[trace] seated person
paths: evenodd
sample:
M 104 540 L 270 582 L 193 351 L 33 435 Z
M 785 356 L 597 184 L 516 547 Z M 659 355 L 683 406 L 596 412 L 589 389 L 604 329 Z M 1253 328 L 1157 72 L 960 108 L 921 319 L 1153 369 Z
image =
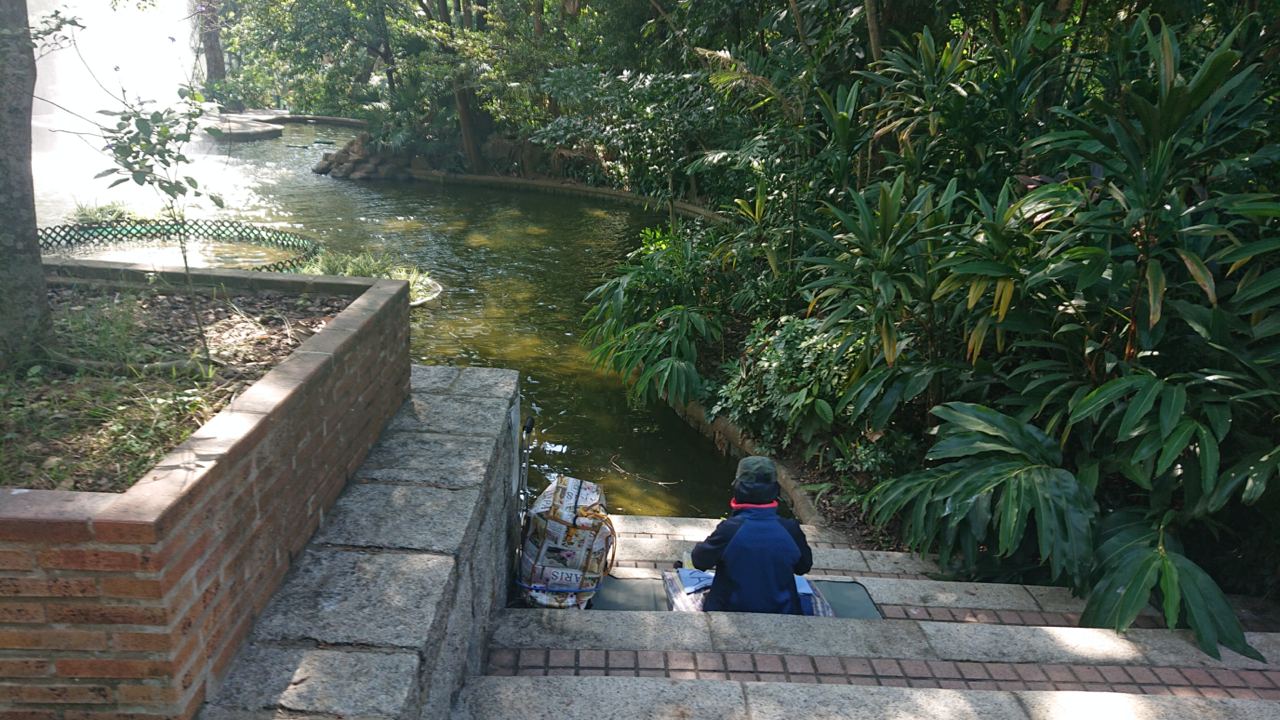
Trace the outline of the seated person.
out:
M 777 511 L 780 488 L 777 482 L 775 465 L 768 457 L 752 456 L 740 460 L 733 486 L 732 515 L 720 523 L 708 538 L 692 548 L 691 561 L 698 570 L 715 569 L 714 579 L 703 604 L 703 610 L 793 614 L 804 614 L 794 577 L 808 572 L 812 566 L 812 554 L 798 521 L 778 517 Z

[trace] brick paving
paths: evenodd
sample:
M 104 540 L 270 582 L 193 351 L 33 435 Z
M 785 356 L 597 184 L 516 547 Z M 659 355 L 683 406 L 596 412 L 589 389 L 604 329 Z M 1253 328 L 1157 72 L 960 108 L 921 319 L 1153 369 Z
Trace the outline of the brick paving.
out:
M 1047 612 L 935 607 L 879 604 L 879 608 L 886 619 L 905 619 L 931 621 L 1030 626 L 1079 627 L 1080 613 Z M 1151 616 L 1140 616 L 1134 623 L 1134 628 L 1163 628 L 1158 618 Z
M 886 604 L 877 604 L 886 619 L 906 619 L 926 621 L 972 623 L 1025 626 L 1078 627 L 1081 615 L 1077 613 L 1062 613 L 1054 612 L 935 607 Z M 1269 618 L 1242 618 L 1242 626 L 1248 632 L 1280 632 L 1280 626 Z M 1164 629 L 1165 625 L 1160 617 L 1155 615 L 1139 615 L 1131 627 L 1142 629 Z M 872 576 L 868 573 L 856 573 L 863 576 Z
M 1212 698 L 1229 698 L 1280 701 L 1280 671 L 1261 671 L 1120 665 L 1043 665 L 1032 663 L 1006 663 L 927 661 L 903 659 L 791 655 L 748 653 L 565 649 L 561 648 L 525 649 L 494 648 L 490 652 L 485 674 L 499 676 L 614 676 L 686 679 L 865 685 L 972 690 L 1025 691 L 1087 691 Z

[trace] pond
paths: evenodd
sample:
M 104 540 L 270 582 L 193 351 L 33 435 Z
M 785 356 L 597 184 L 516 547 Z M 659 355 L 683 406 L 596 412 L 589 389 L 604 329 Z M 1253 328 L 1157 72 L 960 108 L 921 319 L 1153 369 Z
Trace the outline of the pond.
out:
M 445 290 L 430 306 L 412 311 L 411 353 L 416 363 L 510 367 L 522 371 L 525 412 L 537 415 L 537 443 L 532 460 L 531 485 L 538 489 L 551 477 L 561 473 L 604 484 L 612 511 L 635 514 L 717 516 L 725 510 L 734 464 L 667 407 L 630 408 L 619 377 L 596 369 L 581 342 L 584 297 L 637 244 L 640 228 L 662 219 L 630 206 L 543 194 L 437 186 L 425 183 L 373 183 L 338 180 L 312 174 L 309 168 L 326 152 L 349 139 L 351 131 L 292 124 L 281 139 L 224 145 L 207 142 L 196 148 L 191 174 L 226 200 L 226 209 L 193 208 L 192 216 L 217 216 L 284 227 L 314 237 L 327 247 L 344 251 L 383 250 L 427 271 Z M 108 162 L 99 156 L 71 164 L 36 152 L 37 210 L 42 225 L 61 223 L 78 202 L 103 202 L 124 197 L 143 212 L 155 212 L 137 193 L 115 196 L 81 178 L 67 179 L 56 167 L 84 167 L 87 179 Z

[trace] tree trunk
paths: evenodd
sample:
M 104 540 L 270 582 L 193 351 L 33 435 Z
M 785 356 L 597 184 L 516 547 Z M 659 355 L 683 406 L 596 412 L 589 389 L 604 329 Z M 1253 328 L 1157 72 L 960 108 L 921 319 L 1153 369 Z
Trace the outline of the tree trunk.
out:
M 214 83 L 223 81 L 226 77 L 226 70 L 224 52 L 221 44 L 220 33 L 219 3 L 214 0 L 204 0 L 199 6 L 200 37 L 204 52 L 206 65 L 206 83 Z
M 532 5 L 533 30 L 535 38 L 541 38 L 544 34 L 545 30 L 544 21 L 544 0 L 533 0 Z
M 871 54 L 873 61 L 878 61 L 882 59 L 882 53 L 881 30 L 879 12 L 877 5 L 877 0 L 865 0 L 864 9 L 868 30 L 869 42 Z
M 31 115 L 36 69 L 27 18 L 26 0 L 0 0 L 0 27 L 9 32 L 0 32 L 0 104 L 0 219 L 0 323 L 0 369 L 10 367 L 30 354 L 47 325 L 49 314 L 45 282 L 37 236 L 31 161 Z
M 451 24 L 451 17 L 449 9 L 448 0 L 437 0 L 437 11 L 439 21 L 447 24 Z
M 471 0 L 461 0 L 462 4 L 463 27 L 469 30 L 474 29 L 472 7 Z
M 472 105 L 472 92 L 455 84 L 454 93 L 456 108 L 460 126 L 461 141 L 464 153 L 467 159 L 468 169 L 471 173 L 480 174 L 484 172 L 483 161 L 479 148 L 475 114 Z

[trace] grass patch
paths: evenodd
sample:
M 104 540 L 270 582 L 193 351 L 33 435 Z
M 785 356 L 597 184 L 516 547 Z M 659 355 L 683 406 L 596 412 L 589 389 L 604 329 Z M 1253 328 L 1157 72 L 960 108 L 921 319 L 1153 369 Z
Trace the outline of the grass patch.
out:
M 70 490 L 124 491 L 173 447 L 205 422 L 226 399 L 213 381 L 182 378 L 115 377 L 86 373 L 74 373 L 38 364 L 19 377 L 8 378 L 0 386 L 0 485 Z
M 411 304 L 419 305 L 433 298 L 440 290 L 440 285 L 430 278 L 428 272 L 414 266 L 401 263 L 389 255 L 367 252 L 352 254 L 325 251 L 299 269 L 301 273 L 312 274 L 404 280 L 409 283 Z
M 71 217 L 71 221 L 78 224 L 98 224 L 111 222 L 134 221 L 144 219 L 130 210 L 126 204 L 118 201 L 114 201 L 101 205 L 88 205 L 77 203 Z

